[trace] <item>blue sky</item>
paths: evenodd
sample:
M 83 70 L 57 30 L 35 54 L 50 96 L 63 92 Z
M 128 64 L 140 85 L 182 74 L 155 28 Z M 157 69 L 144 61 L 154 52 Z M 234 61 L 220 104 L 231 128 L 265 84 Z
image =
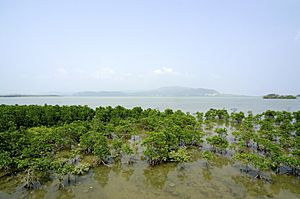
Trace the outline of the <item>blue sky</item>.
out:
M 70 92 L 90 90 L 133 90 L 150 89 L 165 86 L 181 86 L 210 88 L 226 93 L 253 95 L 261 95 L 272 92 L 287 94 L 300 94 L 300 0 L 229 0 L 191 1 L 187 0 L 115 1 L 77 1 L 73 0 L 29 1 L 0 0 L 0 93 L 34 93 L 58 91 L 63 92 Z

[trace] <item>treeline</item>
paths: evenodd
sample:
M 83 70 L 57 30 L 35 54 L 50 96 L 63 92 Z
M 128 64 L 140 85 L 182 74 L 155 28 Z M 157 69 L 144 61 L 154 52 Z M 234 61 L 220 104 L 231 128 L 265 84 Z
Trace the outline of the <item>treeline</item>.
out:
M 220 155 L 226 156 L 242 164 L 245 172 L 252 170 L 256 172 L 258 178 L 263 178 L 262 171 L 273 170 L 276 174 L 285 172 L 300 176 L 300 112 L 274 111 L 270 110 L 260 114 L 255 115 L 251 113 L 235 112 L 230 113 L 226 110 L 211 109 L 205 113 L 198 112 L 193 115 L 179 110 L 175 111 L 168 109 L 161 111 L 154 109 L 143 109 L 139 107 L 128 109 L 121 106 L 111 107 L 99 107 L 94 110 L 86 106 L 17 106 L 0 105 L 0 121 L 1 126 L 0 139 L 0 170 L 4 171 L 7 175 L 19 173 L 24 176 L 26 188 L 32 188 L 37 187 L 48 178 L 55 176 L 59 179 L 62 187 L 65 178 L 80 175 L 86 172 L 92 167 L 99 165 L 110 165 L 117 161 L 129 164 L 134 162 L 138 151 L 143 151 L 142 157 L 151 165 L 160 164 L 166 162 L 177 162 L 188 161 L 193 154 L 189 153 L 189 148 L 195 148 L 203 151 L 203 157 L 209 165 L 210 161 Z
M 283 95 L 273 94 L 269 94 L 262 97 L 265 99 L 296 99 L 297 97 L 298 96 L 290 95 Z
M 26 128 L 40 126 L 49 126 L 65 124 L 66 123 L 70 123 L 74 121 L 89 121 L 95 116 L 95 111 L 87 106 L 62 106 L 54 105 L 56 106 L 48 105 L 41 106 L 37 105 L 0 105 L 0 131 L 13 130 L 18 129 L 22 127 Z

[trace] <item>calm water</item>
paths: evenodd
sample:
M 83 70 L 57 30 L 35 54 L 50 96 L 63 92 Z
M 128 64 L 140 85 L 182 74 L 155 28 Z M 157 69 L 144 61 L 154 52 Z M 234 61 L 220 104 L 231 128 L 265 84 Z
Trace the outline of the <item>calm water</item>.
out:
M 37 190 L 27 191 L 20 185 L 23 184 L 15 178 L 0 179 L 0 198 L 32 198 L 39 199 L 44 198 L 49 199 L 60 198 L 69 199 L 73 198 L 106 199 L 118 199 L 122 198 L 135 199 L 198 199 L 233 198 L 240 199 L 245 198 L 249 199 L 260 198 L 271 198 L 294 199 L 300 198 L 300 180 L 293 176 L 269 174 L 274 182 L 268 183 L 264 181 L 255 179 L 240 172 L 239 165 L 234 164 L 228 159 L 224 157 L 220 157 L 213 162 L 211 167 L 208 170 L 205 162 L 199 158 L 195 157 L 193 161 L 179 164 L 171 163 L 151 167 L 144 161 L 140 160 L 132 165 L 122 164 L 116 164 L 112 167 L 101 166 L 92 170 L 86 175 L 78 177 L 71 177 L 71 184 L 68 185 L 66 181 L 64 189 L 58 189 L 58 180 L 50 182 Z M 198 150 L 192 153 L 197 156 Z
M 228 110 L 234 110 L 247 112 L 251 110 L 254 113 L 260 113 L 268 109 L 292 111 L 300 110 L 300 99 L 292 100 L 277 99 L 275 100 L 265 100 L 260 97 L 25 97 L 3 98 L 0 97 L 0 104 L 35 104 L 42 105 L 46 104 L 53 105 L 87 105 L 93 108 L 100 106 L 112 106 L 121 105 L 128 108 L 131 108 L 135 106 L 140 106 L 143 108 L 156 108 L 163 110 L 167 108 L 180 109 L 184 111 L 193 113 L 197 111 L 206 111 L 211 108 L 225 108 Z

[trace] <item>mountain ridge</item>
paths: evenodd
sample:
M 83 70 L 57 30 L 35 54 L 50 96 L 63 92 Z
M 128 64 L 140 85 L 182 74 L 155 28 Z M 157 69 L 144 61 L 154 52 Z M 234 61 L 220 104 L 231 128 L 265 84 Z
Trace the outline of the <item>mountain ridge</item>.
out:
M 91 91 L 77 92 L 72 95 L 75 96 L 110 96 L 114 97 L 121 96 L 152 96 L 156 97 L 160 96 L 164 97 L 171 96 L 169 97 L 180 96 L 214 96 L 222 94 L 213 89 L 199 88 L 184 87 L 176 86 L 170 86 L 168 87 L 161 87 L 156 89 L 141 91 L 127 91 L 129 92 L 123 91 Z

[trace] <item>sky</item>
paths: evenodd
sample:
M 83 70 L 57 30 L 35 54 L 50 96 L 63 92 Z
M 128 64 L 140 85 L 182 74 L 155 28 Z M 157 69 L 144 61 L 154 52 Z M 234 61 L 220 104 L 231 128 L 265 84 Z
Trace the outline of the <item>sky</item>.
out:
M 224 93 L 251 95 L 263 95 L 268 93 L 293 94 L 300 94 L 300 0 L 294 0 L 194 0 L 125 0 L 115 1 L 87 0 L 83 1 L 69 0 L 30 1 L 0 0 L 0 94 L 31 94 L 53 92 L 67 92 L 113 90 L 144 90 L 167 86 L 183 86 L 197 88 L 209 88 Z

